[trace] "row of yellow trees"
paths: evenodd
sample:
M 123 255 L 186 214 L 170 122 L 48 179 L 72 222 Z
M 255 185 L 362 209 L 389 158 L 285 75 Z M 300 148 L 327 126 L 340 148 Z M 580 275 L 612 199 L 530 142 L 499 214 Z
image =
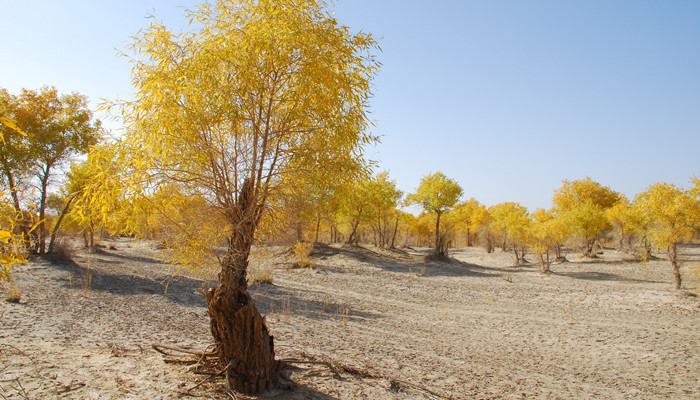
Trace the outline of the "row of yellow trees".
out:
M 565 245 L 581 248 L 583 256 L 595 257 L 603 239 L 616 238 L 619 249 L 632 253 L 642 259 L 648 261 L 654 248 L 667 254 L 673 269 L 676 286 L 681 286 L 677 245 L 694 240 L 700 227 L 700 182 L 693 177 L 689 190 L 666 183 L 653 184 L 630 200 L 625 196 L 588 178 L 565 182 L 554 192 L 551 209 L 538 209 L 531 212 L 517 202 L 506 202 L 487 207 L 473 198 L 459 202 L 463 192 L 459 184 L 439 172 L 424 177 L 414 193 L 403 196 L 386 171 L 348 184 L 333 186 L 312 181 L 303 181 L 278 209 L 276 226 L 281 229 L 271 233 L 272 237 L 284 236 L 298 240 L 323 240 L 355 244 L 362 240 L 384 248 L 410 244 L 429 244 L 434 247 L 436 256 L 445 256 L 449 246 L 459 241 L 469 246 L 479 242 L 489 253 L 496 247 L 512 250 L 516 264 L 523 264 L 528 250 L 536 255 L 543 273 L 548 273 L 552 261 L 563 258 L 562 249 Z M 401 207 L 412 204 L 422 205 L 424 212 L 417 216 L 401 211 Z
M 565 182 L 553 193 L 552 208 L 530 212 L 517 202 L 507 202 L 487 207 L 473 198 L 460 202 L 463 191 L 459 184 L 439 172 L 424 177 L 414 192 L 404 196 L 386 171 L 378 173 L 340 174 L 327 170 L 311 173 L 300 168 L 297 174 L 286 175 L 269 193 L 268 206 L 256 235 L 261 240 L 345 242 L 351 244 L 367 242 L 383 248 L 412 244 L 431 244 L 437 256 L 446 256 L 448 247 L 462 241 L 467 247 L 479 242 L 489 253 L 496 247 L 513 251 L 515 264 L 523 264 L 528 250 L 537 256 L 543 273 L 548 272 L 552 261 L 563 257 L 561 248 L 566 244 L 580 247 L 584 256 L 594 256 L 603 235 L 614 232 L 620 249 L 635 253 L 642 259 L 649 260 L 654 249 L 666 252 L 672 266 L 677 288 L 681 283 L 677 253 L 678 244 L 689 241 L 696 237 L 700 222 L 698 178 L 692 178 L 690 190 L 664 183 L 652 185 L 632 200 L 588 178 Z M 48 178 L 38 176 L 39 207 L 34 207 L 36 218 L 26 218 L 32 203 L 19 200 L 24 193 L 18 187 L 27 186 L 33 170 L 51 171 L 51 167 L 86 149 L 98 139 L 99 123 L 83 117 L 83 127 L 75 133 L 54 130 L 52 134 L 66 152 L 55 157 L 60 162 L 46 163 L 31 160 L 33 136 L 47 137 L 47 133 L 28 135 L 12 120 L 4 117 L 2 128 L 5 139 L 0 153 L 5 181 L 2 241 L 5 276 L 9 279 L 9 263 L 18 248 L 9 231 L 29 236 L 29 231 L 41 230 L 28 250 L 41 253 L 47 236 L 62 220 L 65 230 L 82 234 L 87 247 L 95 245 L 95 233 L 137 233 L 162 240 L 166 247 L 185 249 L 173 254 L 173 261 L 199 271 L 216 264 L 217 233 L 226 230 L 205 196 L 189 193 L 181 183 L 171 182 L 155 191 L 137 196 L 138 187 L 123 187 L 124 160 L 120 159 L 115 145 L 104 144 L 94 147 L 86 162 L 74 163 L 66 175 L 68 179 L 59 194 L 48 194 Z M 3 92 L 6 111 L 13 100 L 18 104 L 32 103 L 33 109 L 46 108 L 61 101 L 54 88 L 44 88 L 38 92 L 24 90 L 21 101 Z M 40 121 L 27 122 L 20 111 L 11 114 L 33 133 Z M 402 211 L 403 206 L 419 204 L 425 212 L 417 216 Z M 197 225 L 198 229 L 182 230 L 182 220 L 189 226 Z M 44 216 L 47 207 L 54 212 Z

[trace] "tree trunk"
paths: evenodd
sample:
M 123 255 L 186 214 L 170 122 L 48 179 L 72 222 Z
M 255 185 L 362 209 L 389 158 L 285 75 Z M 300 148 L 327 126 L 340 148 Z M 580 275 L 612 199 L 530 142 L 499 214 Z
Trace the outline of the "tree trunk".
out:
M 45 217 L 45 213 L 47 197 L 48 184 L 50 171 L 50 167 L 48 165 L 43 172 L 43 176 L 40 176 L 41 193 L 40 197 L 39 212 L 39 236 L 38 247 L 36 250 L 38 254 L 45 254 L 46 250 L 46 243 L 47 233 Z
M 668 251 L 669 258 L 672 266 L 675 283 L 675 289 L 681 289 L 681 276 L 677 259 L 677 244 L 674 242 L 669 246 Z
M 61 213 L 51 233 L 49 245 L 48 250 L 48 254 L 53 252 L 56 236 L 62 222 L 69 209 L 70 205 L 74 198 L 72 195 L 68 200 Z
M 14 175 L 7 169 L 5 171 L 5 175 L 8 181 L 8 184 L 15 211 L 16 217 L 19 217 L 21 219 L 19 225 L 20 232 L 23 236 L 25 243 L 29 243 L 30 239 L 30 228 L 26 224 L 24 220 L 24 214 L 21 209 L 21 205 L 19 199 L 18 190 L 15 185 Z
M 279 364 L 275 358 L 273 337 L 269 333 L 264 319 L 255 306 L 247 288 L 246 276 L 249 256 L 261 210 L 257 203 L 252 180 L 246 180 L 230 216 L 233 229 L 227 254 L 222 261 L 218 285 L 205 292 L 210 318 L 210 325 L 222 366 L 226 366 L 227 383 L 231 389 L 248 394 L 260 393 L 271 389 L 277 385 Z
M 467 228 L 466 233 L 466 245 L 467 247 L 471 247 L 472 245 L 471 237 L 471 233 L 469 228 Z
M 216 350 L 219 355 L 222 366 L 227 366 L 227 380 L 230 388 L 246 394 L 256 394 L 272 389 L 278 383 L 278 362 L 275 358 L 273 336 L 269 334 L 264 318 L 259 312 L 245 286 L 241 286 L 235 274 L 224 273 L 241 268 L 230 263 L 220 275 L 220 281 L 217 287 L 209 289 L 205 294 L 207 300 L 211 331 L 216 343 Z M 248 263 L 240 258 L 233 263 Z
M 594 258 L 598 256 L 594 253 L 595 242 L 595 239 L 591 240 L 590 238 L 585 238 L 584 245 L 584 251 L 582 255 L 588 257 Z
M 359 226 L 360 220 L 359 218 L 354 221 L 352 225 L 352 229 L 347 242 L 349 244 L 353 244 L 358 241 L 357 240 L 357 231 Z
M 320 229 L 321 219 L 320 214 L 317 218 L 316 230 L 315 235 L 315 242 L 318 242 L 319 240 L 319 233 Z
M 435 245 L 435 256 L 439 256 L 443 255 L 442 250 L 440 244 L 440 226 L 441 212 L 437 212 L 436 226 Z
M 549 252 L 548 250 L 545 254 L 541 254 L 539 255 L 541 264 L 540 272 L 543 274 L 548 274 L 552 271 L 550 271 L 550 265 Z
M 399 223 L 399 219 L 398 216 L 395 220 L 395 222 L 392 237 L 390 247 L 390 249 L 394 249 L 395 247 L 395 242 L 397 235 Z
M 652 255 L 651 244 L 648 239 L 646 233 L 643 237 L 643 249 L 644 247 L 643 261 L 649 261 L 652 259 Z

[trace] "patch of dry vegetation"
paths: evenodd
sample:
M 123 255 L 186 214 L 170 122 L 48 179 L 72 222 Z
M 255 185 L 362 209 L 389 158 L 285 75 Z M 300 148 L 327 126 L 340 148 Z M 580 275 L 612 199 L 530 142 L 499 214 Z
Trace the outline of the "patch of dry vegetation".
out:
M 315 263 L 310 258 L 313 251 L 313 244 L 309 242 L 297 242 L 292 248 L 292 252 L 296 260 L 293 264 L 293 268 L 311 268 L 315 266 Z

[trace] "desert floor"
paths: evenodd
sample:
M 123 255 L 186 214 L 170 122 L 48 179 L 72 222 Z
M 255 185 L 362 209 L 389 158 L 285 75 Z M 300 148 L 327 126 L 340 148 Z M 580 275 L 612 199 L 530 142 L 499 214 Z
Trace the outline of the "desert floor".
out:
M 511 254 L 498 251 L 489 255 L 481 248 L 456 249 L 449 263 L 425 262 L 426 248 L 393 252 L 356 248 L 319 246 L 313 256 L 315 268 L 293 269 L 284 247 L 257 248 L 250 268 L 272 271 L 274 284 L 254 284 L 251 291 L 275 338 L 277 356 L 282 359 L 324 360 L 335 366 L 295 363 L 285 370 L 297 387 L 266 396 L 284 399 L 436 399 L 700 399 L 700 300 L 689 293 L 699 283 L 687 279 L 682 290 L 673 290 L 671 269 L 665 258 L 644 263 L 625 261 L 625 255 L 609 249 L 598 259 L 581 259 L 569 253 L 569 262 L 552 265 L 553 275 L 540 275 L 536 265 L 513 267 Z M 76 250 L 75 263 L 52 264 L 38 258 L 14 272 L 15 284 L 23 290 L 20 303 L 0 303 L 0 399 L 118 399 L 233 398 L 223 391 L 223 381 L 192 373 L 187 365 L 166 363 L 166 356 L 152 349 L 155 344 L 205 351 L 211 343 L 204 297 L 196 290 L 211 285 L 211 280 L 173 275 L 174 268 L 161 262 L 153 243 L 114 238 L 105 242 L 106 248 L 91 254 Z M 700 247 L 682 248 L 685 272 L 700 262 Z

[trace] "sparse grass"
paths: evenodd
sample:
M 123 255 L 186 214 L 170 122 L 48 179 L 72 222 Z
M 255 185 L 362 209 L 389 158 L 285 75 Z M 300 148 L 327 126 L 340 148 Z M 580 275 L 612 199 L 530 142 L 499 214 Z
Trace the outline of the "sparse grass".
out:
M 84 272 L 82 281 L 83 297 L 88 297 L 89 292 L 90 294 L 92 280 L 91 267 L 91 260 L 92 256 L 91 251 L 87 259 L 87 264 Z
M 56 264 L 60 264 L 73 263 L 75 252 L 75 248 L 72 244 L 65 236 L 60 236 L 56 238 L 55 242 L 51 253 L 47 254 L 48 259 L 51 263 Z
M 19 303 L 21 299 L 21 295 L 22 295 L 21 289 L 11 283 L 5 288 L 5 298 L 7 302 L 14 303 Z
M 296 261 L 293 265 L 294 268 L 311 268 L 315 266 L 315 263 L 309 258 L 313 250 L 313 244 L 308 242 L 297 242 L 292 249 Z
M 253 268 L 249 271 L 248 278 L 249 284 L 256 284 L 254 283 L 263 284 L 273 284 L 274 279 L 272 273 L 272 268 L 264 266 L 257 266 L 259 267 Z
M 691 281 L 695 281 L 695 284 L 693 289 L 691 289 L 696 295 L 700 296 L 700 263 L 698 263 L 691 269 L 690 273 Z
M 338 321 L 338 325 L 346 327 L 347 326 L 350 319 L 349 312 L 349 308 L 347 307 L 344 308 L 344 313 L 341 306 L 339 306 L 338 309 L 338 313 L 340 317 Z

